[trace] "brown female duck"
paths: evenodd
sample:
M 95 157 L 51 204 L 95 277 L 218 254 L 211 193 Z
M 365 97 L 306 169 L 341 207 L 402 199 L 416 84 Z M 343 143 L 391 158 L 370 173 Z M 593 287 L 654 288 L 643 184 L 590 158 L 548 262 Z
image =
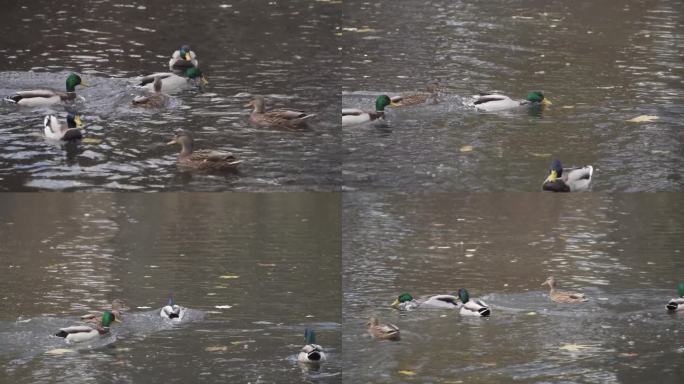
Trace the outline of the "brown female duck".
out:
M 306 123 L 306 120 L 316 115 L 314 114 L 308 114 L 302 111 L 296 110 L 288 110 L 282 109 L 265 112 L 265 99 L 261 96 L 255 96 L 253 100 L 244 106 L 247 107 L 253 107 L 253 111 L 250 116 L 250 121 L 257 125 L 267 127 L 272 127 L 295 128 Z
M 182 148 L 178 160 L 179 166 L 201 170 L 212 171 L 233 171 L 242 161 L 237 159 L 232 153 L 212 150 L 207 150 L 193 151 L 193 140 L 188 131 L 181 130 L 177 130 L 173 139 L 167 145 L 176 144 L 180 144 Z

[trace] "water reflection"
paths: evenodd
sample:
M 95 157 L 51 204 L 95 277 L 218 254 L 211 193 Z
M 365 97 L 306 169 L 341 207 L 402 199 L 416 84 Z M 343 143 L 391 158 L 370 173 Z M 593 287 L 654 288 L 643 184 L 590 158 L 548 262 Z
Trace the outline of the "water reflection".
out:
M 583 194 L 568 196 L 541 194 L 474 194 L 392 195 L 355 193 L 344 196 L 343 247 L 343 346 L 345 377 L 353 381 L 394 382 L 412 379 L 431 383 L 455 378 L 467 382 L 583 380 L 586 376 L 600 382 L 638 382 L 654 375 L 673 382 L 684 373 L 675 366 L 683 349 L 671 335 L 682 331 L 680 316 L 667 314 L 664 305 L 675 292 L 676 282 L 681 278 L 684 223 L 681 208 L 684 202 L 678 194 Z M 418 297 L 455 292 L 460 287 L 468 288 L 472 297 L 482 297 L 492 308 L 491 318 L 467 318 L 453 311 L 420 309 L 401 313 L 389 307 L 394 297 L 405 291 Z M 364 322 L 373 314 L 400 327 L 403 341 L 395 343 L 378 342 L 367 337 Z M 548 298 L 548 288 L 539 286 L 550 274 L 556 276 L 560 288 L 584 292 L 592 300 L 578 305 L 556 304 Z

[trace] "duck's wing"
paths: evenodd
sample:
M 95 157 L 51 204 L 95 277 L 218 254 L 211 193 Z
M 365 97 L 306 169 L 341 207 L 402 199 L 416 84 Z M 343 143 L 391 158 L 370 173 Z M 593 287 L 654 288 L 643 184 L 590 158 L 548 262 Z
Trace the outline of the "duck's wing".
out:
M 60 334 L 72 334 L 90 332 L 94 329 L 90 327 L 85 325 L 75 325 L 77 326 L 73 326 L 62 328 L 60 328 L 59 330 L 58 337 L 59 335 Z M 66 337 L 64 336 L 59 336 L 62 337 Z
M 510 100 L 510 98 L 504 95 L 496 94 L 484 94 L 482 93 L 478 95 L 473 98 L 475 99 L 473 103 L 475 105 L 485 104 L 484 103 L 495 101 Z
M 6 100 L 13 103 L 19 103 L 19 101 L 23 99 L 40 98 L 51 98 L 57 96 L 63 97 L 61 93 L 51 90 L 44 89 L 42 90 L 19 91 L 10 96 L 6 97 Z
M 429 298 L 428 301 L 429 301 L 433 300 L 456 306 L 458 306 L 460 302 L 460 300 L 457 296 L 451 295 L 444 294 L 440 295 L 436 295 Z
M 273 110 L 265 113 L 266 116 L 286 119 L 291 120 L 298 119 L 302 119 L 314 116 L 306 113 L 300 110 L 280 109 L 276 109 L 278 110 Z
M 566 182 L 570 187 L 571 191 L 583 191 L 588 189 L 592 179 L 593 173 L 593 167 L 589 165 L 587 166 L 574 168 L 564 169 L 564 173 L 566 173 L 567 177 Z
M 342 116 L 358 116 L 368 113 L 360 109 L 352 108 L 344 108 L 346 109 L 342 109 Z
M 173 73 L 169 73 L 166 72 L 162 73 L 156 73 L 136 78 L 136 83 L 137 85 L 142 87 L 148 84 L 152 84 L 157 76 L 158 77 L 162 80 L 162 81 L 167 78 L 174 75 Z
M 220 151 L 212 150 L 202 150 L 200 151 L 194 152 L 192 156 L 197 156 L 197 158 L 205 161 L 218 162 L 223 162 L 227 161 L 232 162 L 236 164 L 240 163 L 236 157 L 236 156 L 229 152 Z

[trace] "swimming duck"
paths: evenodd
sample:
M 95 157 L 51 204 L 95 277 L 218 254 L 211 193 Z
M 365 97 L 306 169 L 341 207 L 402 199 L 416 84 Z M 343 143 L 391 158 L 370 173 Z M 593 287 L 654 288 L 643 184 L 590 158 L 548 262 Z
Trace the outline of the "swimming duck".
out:
M 174 73 L 166 72 L 162 72 L 140 77 L 136 79 L 137 85 L 150 91 L 154 91 L 154 82 L 156 78 L 160 78 L 162 85 L 160 91 L 166 93 L 171 93 L 178 92 L 183 90 L 201 87 L 207 85 L 208 81 L 203 74 L 198 68 L 193 67 L 186 70 L 185 69 L 184 76 L 180 76 Z
M 407 95 L 403 96 L 395 96 L 391 97 L 392 102 L 394 103 L 396 107 L 401 107 L 410 106 L 427 103 L 429 101 L 435 104 L 438 100 L 438 94 L 439 86 L 436 82 L 432 82 L 427 85 L 426 89 L 427 93 L 423 93 Z
M 113 322 L 122 322 L 123 320 L 122 312 L 123 312 L 125 305 L 123 301 L 119 299 L 114 299 L 111 304 L 111 309 L 110 311 L 114 317 Z M 81 320 L 87 323 L 100 324 L 102 319 L 102 316 L 95 313 L 90 313 L 81 316 Z
M 399 295 L 391 305 L 393 308 L 401 310 L 412 310 L 420 307 L 450 309 L 459 309 L 461 305 L 457 296 L 445 294 L 430 296 L 427 300 L 420 302 L 416 301 L 410 293 L 404 293 Z
M 584 294 L 576 292 L 568 291 L 560 291 L 556 290 L 556 282 L 554 277 L 550 275 L 545 282 L 541 284 L 543 286 L 548 284 L 550 288 L 549 298 L 550 297 L 552 301 L 559 303 L 579 303 L 588 301 Z
M 667 310 L 673 312 L 684 310 L 684 282 L 680 282 L 678 285 L 678 298 L 674 298 L 670 300 L 666 306 Z
M 593 167 L 590 165 L 582 167 L 563 168 L 560 161 L 556 159 L 551 164 L 550 174 L 545 180 L 542 186 L 542 190 L 557 192 L 570 192 L 585 191 L 589 189 L 593 174 Z
M 359 124 L 380 119 L 384 119 L 384 109 L 388 106 L 397 106 L 387 95 L 381 95 L 376 98 L 375 111 L 365 111 L 360 109 L 350 108 L 342 109 L 342 126 L 346 126 Z
M 552 105 L 551 101 L 546 98 L 545 97 L 542 92 L 536 91 L 528 92 L 526 99 L 522 100 L 514 100 L 507 96 L 495 93 L 488 94 L 486 93 L 482 93 L 474 97 L 473 105 L 477 110 L 490 112 L 506 110 L 516 108 L 523 106 L 542 105 Z
M 491 315 L 491 311 L 488 305 L 482 300 L 475 299 L 471 300 L 469 294 L 467 290 L 463 288 L 458 290 L 458 294 L 459 298 L 462 303 L 460 307 L 460 315 L 487 317 Z
M 182 45 L 180 49 L 175 51 L 172 56 L 169 62 L 169 69 L 172 71 L 180 70 L 184 71 L 189 68 L 193 67 L 198 68 L 199 66 L 196 54 L 194 53 L 188 45 Z
M 65 125 L 60 122 L 56 116 L 52 115 L 46 116 L 44 120 L 44 133 L 46 138 L 54 140 L 62 140 L 66 141 L 73 140 L 78 140 L 82 138 L 82 133 L 80 129 L 82 123 L 79 115 L 70 112 L 67 116 L 66 119 L 67 124 Z
M 200 170 L 208 170 L 225 171 L 234 170 L 242 161 L 237 159 L 232 153 L 212 150 L 207 150 L 193 151 L 193 140 L 189 132 L 180 129 L 177 130 L 173 139 L 166 145 L 180 144 L 182 148 L 178 158 L 178 164 L 183 167 L 194 168 Z
M 109 311 L 105 311 L 102 316 L 100 324 L 94 325 L 76 325 L 60 329 L 55 335 L 59 337 L 63 337 L 68 343 L 75 342 L 84 342 L 108 334 L 110 325 L 114 319 L 114 315 Z
M 305 341 L 306 345 L 302 348 L 298 355 L 298 361 L 305 363 L 320 363 L 326 361 L 326 356 L 321 346 L 316 344 L 315 335 L 314 330 L 307 328 L 305 330 Z
M 368 331 L 371 336 L 378 339 L 383 339 L 396 341 L 400 339 L 400 331 L 398 327 L 393 324 L 379 324 L 377 317 L 371 317 L 367 324 L 368 326 Z
M 160 313 L 160 317 L 174 321 L 181 321 L 185 315 L 187 309 L 186 308 L 176 304 L 172 295 L 168 299 L 166 306 L 162 307 Z
M 66 93 L 46 89 L 40 90 L 21 91 L 5 98 L 9 102 L 24 106 L 35 107 L 52 105 L 64 102 L 73 102 L 76 98 L 75 88 L 77 85 L 88 86 L 77 74 L 71 73 L 66 80 Z
M 168 95 L 161 92 L 162 86 L 162 79 L 158 76 L 154 78 L 153 84 L 154 92 L 147 95 L 135 97 L 131 104 L 142 107 L 147 108 L 159 108 L 163 107 L 167 105 L 169 99 Z
M 255 124 L 260 126 L 279 127 L 293 128 L 306 123 L 306 119 L 308 119 L 315 116 L 315 114 L 308 114 L 302 111 L 296 110 L 286 110 L 282 109 L 265 112 L 265 102 L 263 96 L 256 96 L 244 107 L 253 107 L 253 111 L 250 116 L 250 121 Z

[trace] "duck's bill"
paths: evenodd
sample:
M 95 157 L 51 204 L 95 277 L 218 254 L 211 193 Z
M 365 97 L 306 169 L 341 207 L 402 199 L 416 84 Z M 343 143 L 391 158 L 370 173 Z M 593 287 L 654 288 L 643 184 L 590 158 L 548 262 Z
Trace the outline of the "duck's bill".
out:
M 123 322 L 121 320 L 115 317 L 114 321 L 119 323 Z
M 389 105 L 389 106 L 396 107 L 400 106 L 400 104 L 396 102 L 392 101 L 391 101 Z
M 546 179 L 545 182 L 554 182 L 557 178 L 557 174 L 555 170 L 553 170 Z
M 202 76 L 200 80 L 202 86 L 206 86 L 210 84 L 209 83 L 207 79 L 205 78 L 207 77 Z
M 545 98 L 542 100 L 542 104 L 545 105 L 551 105 L 553 104 L 549 99 Z
M 80 84 L 80 86 L 84 87 L 88 87 L 91 85 L 86 82 L 82 80 Z
M 392 308 L 398 308 L 400 304 L 399 300 L 397 299 L 395 299 L 393 303 L 391 305 Z
M 185 60 L 190 61 L 191 61 L 191 57 L 190 53 L 186 53 L 185 56 Z
M 78 115 L 74 117 L 74 122 L 75 122 L 77 127 L 81 127 L 83 124 L 81 119 Z
M 174 139 L 166 143 L 166 145 L 172 145 L 177 143 L 177 141 L 174 137 Z
M 252 107 L 254 106 L 254 102 L 252 101 L 250 101 L 250 102 L 244 105 L 243 107 Z

